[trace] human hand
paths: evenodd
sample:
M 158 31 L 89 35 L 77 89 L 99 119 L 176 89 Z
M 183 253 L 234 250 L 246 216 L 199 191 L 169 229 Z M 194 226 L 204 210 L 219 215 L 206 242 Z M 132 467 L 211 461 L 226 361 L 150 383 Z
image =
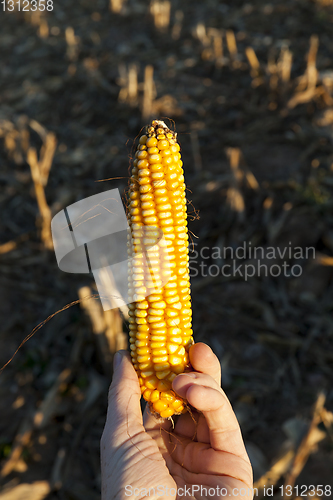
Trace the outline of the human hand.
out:
M 174 499 L 186 494 L 188 498 L 221 498 L 230 496 L 249 500 L 253 498 L 252 468 L 246 452 L 238 422 L 230 404 L 226 396 L 220 387 L 220 363 L 209 347 L 201 342 L 192 346 L 189 353 L 192 366 L 196 372 L 178 375 L 173 382 L 173 390 L 188 401 L 197 411 L 176 417 L 175 429 L 169 419 L 161 422 L 146 410 L 143 423 L 140 405 L 141 394 L 137 376 L 128 354 L 121 350 L 116 356 L 120 361 L 116 366 L 109 394 L 109 403 L 107 419 L 101 442 L 102 478 L 102 500 L 110 500 L 114 498 L 141 498 L 146 495 L 150 498 L 163 498 Z

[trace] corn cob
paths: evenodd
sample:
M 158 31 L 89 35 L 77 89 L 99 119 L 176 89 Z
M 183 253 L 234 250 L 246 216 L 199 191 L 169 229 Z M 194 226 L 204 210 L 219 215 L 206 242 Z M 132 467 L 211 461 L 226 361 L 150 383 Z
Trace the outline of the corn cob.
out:
M 164 418 L 183 413 L 187 410 L 186 402 L 177 396 L 172 390 L 172 381 L 178 374 L 191 370 L 188 353 L 189 348 L 193 342 L 192 333 L 192 316 L 188 262 L 188 239 L 185 186 L 179 146 L 176 133 L 171 131 L 162 121 L 154 120 L 140 138 L 134 160 L 129 191 L 129 201 L 128 218 L 130 229 L 128 248 L 131 263 L 129 273 L 129 295 L 134 300 L 129 306 L 130 347 L 133 365 L 138 374 L 142 395 L 149 404 L 150 410 Z M 149 267 L 145 266 L 143 252 L 149 253 Z

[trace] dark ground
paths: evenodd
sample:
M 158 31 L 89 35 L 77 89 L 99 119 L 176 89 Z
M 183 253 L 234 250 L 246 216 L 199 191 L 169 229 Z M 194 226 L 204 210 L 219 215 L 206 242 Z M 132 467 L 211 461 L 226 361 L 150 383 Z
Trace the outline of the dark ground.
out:
M 0 366 L 7 362 L 22 341 L 41 321 L 77 298 L 80 287 L 94 285 L 89 276 L 64 274 L 58 268 L 46 235 L 42 243 L 41 223 L 31 171 L 36 171 L 33 150 L 42 158 L 49 155 L 50 172 L 44 183 L 47 203 L 53 215 L 68 205 L 106 189 L 126 188 L 131 144 L 150 117 L 174 119 L 181 147 L 189 198 L 201 218 L 188 223 L 198 250 L 203 247 L 271 246 L 275 248 L 315 247 L 316 258 L 289 259 L 287 263 L 302 265 L 301 277 L 207 278 L 198 275 L 192 279 L 194 337 L 211 345 L 223 365 L 223 385 L 237 413 L 253 464 L 257 486 L 275 484 L 275 498 L 280 498 L 279 487 L 288 481 L 300 485 L 333 485 L 333 317 L 333 2 L 325 1 L 291 0 L 287 2 L 192 2 L 185 0 L 171 2 L 170 23 L 159 29 L 145 1 L 128 0 L 119 13 L 110 10 L 107 0 L 84 1 L 55 0 L 52 13 L 0 12 L 0 216 Z M 114 351 L 123 341 L 118 315 L 103 315 L 96 301 L 95 312 L 85 313 L 77 304 L 53 318 L 27 342 L 0 376 L 0 455 L 2 499 L 100 499 L 99 441 L 105 420 L 107 389 L 110 382 L 110 360 L 100 340 L 102 335 Z M 149 64 L 153 67 L 154 86 L 149 91 Z M 222 265 L 223 261 L 210 258 L 202 263 Z M 265 257 L 267 266 L 283 262 Z M 120 177 L 100 184 L 96 180 Z

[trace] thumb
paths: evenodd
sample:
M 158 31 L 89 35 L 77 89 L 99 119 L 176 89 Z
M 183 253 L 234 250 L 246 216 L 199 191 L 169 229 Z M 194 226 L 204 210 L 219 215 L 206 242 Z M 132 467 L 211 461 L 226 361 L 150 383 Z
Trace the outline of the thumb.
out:
M 141 392 L 137 375 L 133 366 L 128 351 L 122 350 L 116 353 L 114 357 L 114 370 L 113 377 L 109 392 L 107 419 L 106 426 L 110 425 L 114 430 L 125 424 L 129 427 L 135 425 L 143 425 L 142 415 L 140 403 Z

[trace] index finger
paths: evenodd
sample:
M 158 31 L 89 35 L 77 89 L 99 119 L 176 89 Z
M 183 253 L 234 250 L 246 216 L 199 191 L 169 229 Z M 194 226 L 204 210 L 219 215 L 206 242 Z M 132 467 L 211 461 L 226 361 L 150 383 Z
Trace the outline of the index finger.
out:
M 174 390 L 182 397 L 186 399 L 194 408 L 203 413 L 209 429 L 210 441 L 211 447 L 216 450 L 227 452 L 249 460 L 248 459 L 243 440 L 239 423 L 228 399 L 223 390 L 214 385 L 212 378 L 204 374 L 194 373 L 189 374 L 182 374 L 174 380 L 173 385 Z
M 221 366 L 219 360 L 210 347 L 206 344 L 200 342 L 191 346 L 189 353 L 190 361 L 194 371 L 202 373 L 209 375 L 221 386 Z

